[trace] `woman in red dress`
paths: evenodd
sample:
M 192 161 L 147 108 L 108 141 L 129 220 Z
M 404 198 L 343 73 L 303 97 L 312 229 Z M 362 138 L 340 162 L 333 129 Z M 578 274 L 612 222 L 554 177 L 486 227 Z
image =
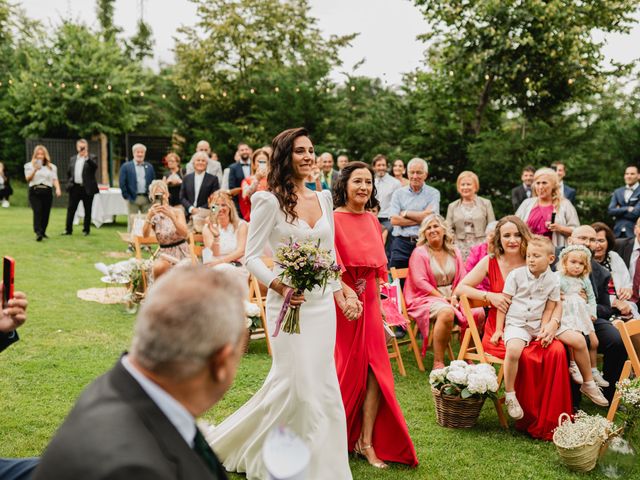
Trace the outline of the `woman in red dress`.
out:
M 335 351 L 336 367 L 347 420 L 348 436 L 348 448 L 365 457 L 372 466 L 379 468 L 388 468 L 384 460 L 416 466 L 418 462 L 405 420 L 395 395 L 393 376 L 387 350 L 379 292 L 380 280 L 387 281 L 386 260 L 380 225 L 376 217 L 365 210 L 377 206 L 373 182 L 374 174 L 370 166 L 361 162 L 351 162 L 343 169 L 334 189 L 335 246 L 340 261 L 343 266 L 342 281 L 355 291 L 363 305 L 363 313 L 356 321 L 350 321 L 337 308 L 337 334 Z
M 560 341 L 554 339 L 548 347 L 543 347 L 538 339 L 530 343 L 522 352 L 515 385 L 516 391 L 523 392 L 521 406 L 524 412 L 524 417 L 516 423 L 516 428 L 528 432 L 532 437 L 547 440 L 552 440 L 553 430 L 557 425 L 559 415 L 564 412 L 571 414 L 573 412 L 566 350 Z M 497 346 L 489 341 L 495 330 L 497 309 L 507 311 L 509 301 L 502 293 L 505 278 L 514 269 L 525 265 L 525 256 L 527 244 L 530 234 L 528 227 L 517 216 L 508 216 L 501 219 L 496 226 L 493 242 L 493 255 L 484 257 L 460 283 L 455 292 L 459 295 L 465 294 L 472 299 L 486 299 L 492 304 L 485 326 L 482 342 L 485 352 L 501 358 L 505 357 L 505 348 L 502 339 Z M 487 292 L 475 288 L 487 276 L 491 289 Z

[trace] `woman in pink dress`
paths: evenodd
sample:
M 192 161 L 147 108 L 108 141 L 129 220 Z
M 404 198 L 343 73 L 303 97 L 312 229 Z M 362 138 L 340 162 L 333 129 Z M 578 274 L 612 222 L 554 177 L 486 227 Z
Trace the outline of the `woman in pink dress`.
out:
M 363 306 L 362 316 L 351 322 L 337 309 L 337 333 L 335 353 L 337 372 L 347 420 L 348 438 L 348 448 L 365 457 L 371 465 L 377 468 L 387 468 L 385 461 L 397 462 L 414 466 L 418 463 L 415 450 L 394 391 L 394 382 L 386 344 L 379 290 L 380 283 L 387 281 L 386 260 L 380 225 L 376 217 L 366 210 L 377 205 L 373 182 L 374 174 L 370 166 L 361 162 L 351 162 L 343 169 L 334 189 L 335 246 L 339 261 L 343 266 L 342 281 L 356 292 Z
M 555 332 L 543 331 L 540 338 L 532 342 L 523 350 L 519 365 L 515 388 L 519 392 L 523 392 L 521 406 L 524 412 L 524 417 L 516 423 L 516 428 L 528 432 L 532 437 L 550 441 L 560 413 L 573 413 L 568 368 L 568 359 L 564 346 L 555 337 Z M 488 300 L 492 305 L 485 326 L 482 342 L 485 352 L 500 358 L 505 357 L 505 346 L 501 339 L 498 345 L 494 345 L 489 341 L 496 329 L 496 314 L 498 309 L 506 311 L 510 303 L 503 294 L 504 280 L 511 271 L 525 265 L 525 254 L 530 232 L 526 225 L 517 216 L 508 216 L 501 219 L 496 226 L 491 255 L 483 258 L 462 280 L 454 293 L 466 295 L 470 298 Z M 490 288 L 488 292 L 480 290 L 476 287 L 485 278 L 489 280 Z M 549 322 L 550 328 L 554 326 L 556 322 Z
M 437 214 L 431 214 L 424 219 L 419 229 L 417 245 L 410 258 L 408 274 L 404 289 L 405 298 L 409 315 L 416 321 L 423 337 L 423 347 L 422 352 L 424 356 L 428 342 L 430 322 L 435 322 L 433 332 L 434 369 L 444 368 L 444 355 L 451 338 L 451 333 L 454 323 L 458 323 L 463 335 L 468 323 L 458 306 L 457 296 L 453 295 L 453 291 L 466 272 L 460 251 L 454 247 L 452 231 L 444 218 Z M 480 324 L 483 320 L 483 309 L 474 309 L 474 316 Z

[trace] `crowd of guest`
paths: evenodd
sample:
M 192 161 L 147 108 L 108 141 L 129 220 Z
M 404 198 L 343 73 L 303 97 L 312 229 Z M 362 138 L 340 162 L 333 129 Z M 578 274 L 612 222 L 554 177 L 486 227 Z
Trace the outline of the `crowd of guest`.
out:
M 459 305 L 460 295 L 485 302 L 489 307 L 473 309 L 474 323 L 479 326 L 485 352 L 504 360 L 506 406 L 517 427 L 535 438 L 550 440 L 560 414 L 576 411 L 583 395 L 599 406 L 609 405 L 627 353 L 611 318 L 637 319 L 640 293 L 640 213 L 637 166 L 625 169 L 625 186 L 613 193 L 608 213 L 615 218 L 614 230 L 602 222 L 581 226 L 575 205 L 577 191 L 564 183 L 567 168 L 560 161 L 537 169 L 526 165 L 511 196 L 514 213 L 496 220 L 490 199 L 479 196 L 480 180 L 473 171 L 461 171 L 455 184 L 459 198 L 447 205 L 446 217 L 440 215 L 441 192 L 428 182 L 430 165 L 420 157 L 406 163 L 377 154 L 368 165 L 326 152 L 316 157 L 312 147 L 290 153 L 291 161 L 277 164 L 284 154 L 275 147 L 252 148 L 246 143 L 238 144 L 234 162 L 225 170 L 207 141 L 201 140 L 183 171 L 178 154 L 168 153 L 162 179 L 157 179 L 143 144 L 132 146 L 133 159 L 120 167 L 120 188 L 132 214 L 144 215 L 143 237 L 154 233 L 160 247 L 152 268 L 156 280 L 190 254 L 187 243 L 190 231 L 203 233 L 202 263 L 208 267 L 243 266 L 245 254 L 255 263 L 264 245 L 256 246 L 256 236 L 275 236 L 276 227 L 261 232 L 250 217 L 255 198 L 263 217 L 272 219 L 300 200 L 308 210 L 319 209 L 321 216 L 311 230 L 328 214 L 335 226 L 334 247 L 342 268 L 341 288 L 335 290 L 336 320 L 335 364 L 346 417 L 348 450 L 362 455 L 375 468 L 388 468 L 386 461 L 417 465 L 418 459 L 396 396 L 384 329 L 380 287 L 389 280 L 388 268 L 408 269 L 402 288 L 408 312 L 418 325 L 423 344 L 422 354 L 433 344 L 433 369 L 442 368 L 455 324 L 463 333 L 469 322 Z M 57 171 L 45 147 L 39 144 L 25 170 L 37 239 L 45 238 L 53 194 L 61 195 Z M 81 200 L 88 207 L 94 193 L 95 161 L 88 153 L 88 142 L 78 140 L 78 154 L 68 169 L 69 216 Z M 144 385 L 135 372 L 145 360 L 141 337 L 150 332 L 137 330 L 132 351 L 108 376 L 123 376 L 125 370 Z M 283 204 L 266 195 L 281 178 L 318 193 Z M 235 332 L 221 343 L 233 363 L 237 336 Z M 50 469 L 56 446 L 54 440 L 42 463 Z M 274 281 L 267 285 L 283 297 L 287 286 Z M 191 273 L 212 284 L 220 281 L 199 270 Z M 170 286 L 160 279 L 155 291 L 169 294 Z M 0 191 L 9 184 L 0 164 Z M 602 373 L 597 366 L 596 351 L 603 354 Z M 146 321 L 146 310 L 158 307 L 151 305 L 141 312 L 140 322 Z M 297 136 L 310 144 L 305 131 Z M 295 154 L 302 166 L 292 166 Z M 229 385 L 219 381 L 221 393 Z M 68 219 L 65 234 L 72 234 Z M 246 247 L 253 233 L 253 246 Z M 289 185 L 280 181 L 283 192 Z M 146 368 L 153 374 L 155 364 Z

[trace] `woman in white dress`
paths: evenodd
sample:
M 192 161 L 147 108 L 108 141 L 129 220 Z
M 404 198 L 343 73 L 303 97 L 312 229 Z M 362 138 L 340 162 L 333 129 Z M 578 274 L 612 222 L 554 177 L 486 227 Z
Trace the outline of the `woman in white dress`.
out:
M 282 332 L 271 340 L 273 359 L 272 368 L 261 389 L 243 406 L 214 429 L 209 438 L 212 447 L 228 471 L 246 473 L 248 479 L 266 479 L 267 473 L 262 457 L 262 449 L 266 436 L 274 427 L 286 426 L 302 438 L 310 450 L 311 458 L 307 478 L 340 480 L 352 478 L 348 462 L 346 420 L 334 360 L 334 350 L 336 334 L 336 317 L 334 299 L 348 318 L 357 318 L 362 309 L 354 292 L 335 282 L 323 292 L 321 288 L 292 297 L 291 304 L 300 310 L 300 335 Z M 269 286 L 267 298 L 267 320 L 270 332 L 275 332 L 275 324 L 285 296 L 291 287 L 280 282 L 278 266 L 272 271 L 260 260 L 266 243 L 274 251 L 291 237 L 302 240 L 309 238 L 320 241 L 321 248 L 334 250 L 334 231 L 331 195 L 329 191 L 315 192 L 304 187 L 304 179 L 311 171 L 315 156 L 313 146 L 305 128 L 285 130 L 274 138 L 268 178 L 269 191 L 255 193 L 252 198 L 252 208 L 245 259 L 246 267 L 264 284 Z

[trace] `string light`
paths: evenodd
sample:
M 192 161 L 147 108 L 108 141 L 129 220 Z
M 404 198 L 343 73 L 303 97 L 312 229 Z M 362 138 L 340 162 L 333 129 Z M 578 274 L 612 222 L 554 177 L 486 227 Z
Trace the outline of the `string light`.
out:
M 251 94 L 254 94 L 255 93 L 255 89 L 253 88 L 251 88 L 250 91 Z
M 66 88 L 66 84 L 63 82 L 62 84 L 61 82 L 61 87 L 62 89 Z
M 568 79 L 568 84 L 571 85 L 573 84 L 575 80 L 573 78 L 569 78 L 571 79 Z
M 13 80 L 11 79 L 8 80 L 9 85 L 12 85 L 13 84 Z
M 33 87 L 36 88 L 38 84 L 36 83 L 38 82 L 33 82 Z
M 326 88 L 326 93 L 330 93 L 330 91 L 331 91 L 329 87 Z
M 76 84 L 75 87 L 78 91 L 80 88 L 80 84 Z
M 161 96 L 163 99 L 166 99 L 166 94 L 163 93 Z
M 184 95 L 181 95 L 182 100 L 186 100 L 187 96 L 186 98 L 186 95 L 182 94 Z
M 529 77 L 526 77 L 524 81 L 526 82 L 524 83 L 529 83 L 530 81 Z
M 352 92 L 356 90 L 356 87 L 352 85 L 350 88 L 350 89 Z
M 485 76 L 485 80 L 487 80 L 487 82 L 490 78 L 490 77 L 487 73 Z
M 205 97 L 204 94 L 200 94 L 200 99 L 204 100 Z
M 96 91 L 98 89 L 98 85 L 96 84 L 94 84 L 93 87 Z
M 280 90 L 278 86 L 277 85 L 274 89 L 275 92 L 278 93 L 279 93 Z
M 300 88 L 298 87 L 296 87 L 295 90 L 296 93 L 299 93 L 300 92 Z
M 3 84 L 0 80 L 0 88 L 1 86 L 2 88 Z
M 129 95 L 130 91 L 129 89 L 126 89 L 125 92 L 126 95 Z
M 144 97 L 145 93 L 144 95 L 144 91 L 140 91 L 140 97 Z
M 107 87 L 107 88 L 110 92 L 112 89 L 112 85 L 109 84 Z
M 223 97 L 226 97 L 227 96 L 227 92 L 225 91 L 223 91 L 222 94 Z
M 48 82 L 48 85 L 50 88 L 54 86 L 53 85 L 52 82 Z

